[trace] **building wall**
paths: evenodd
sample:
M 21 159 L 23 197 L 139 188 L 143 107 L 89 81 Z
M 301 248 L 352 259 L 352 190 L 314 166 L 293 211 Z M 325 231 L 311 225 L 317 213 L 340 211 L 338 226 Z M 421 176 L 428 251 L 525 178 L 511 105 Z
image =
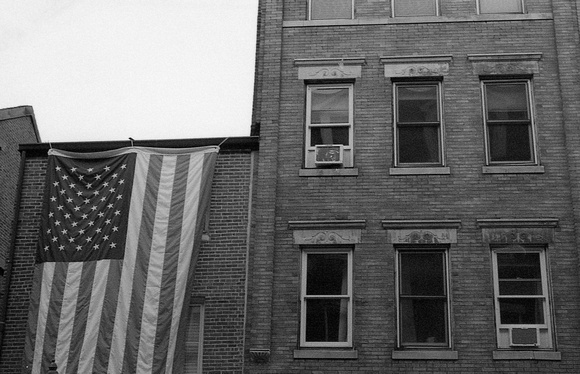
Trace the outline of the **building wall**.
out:
M 272 205 L 261 204 L 256 211 L 257 233 L 274 225 L 272 243 L 256 241 L 252 261 L 253 267 L 270 270 L 265 274 L 252 272 L 251 286 L 260 293 L 248 312 L 248 350 L 270 349 L 269 362 L 261 363 L 248 354 L 248 373 L 359 373 L 474 372 L 483 370 L 514 373 L 549 372 L 570 373 L 580 371 L 580 356 L 575 348 L 580 344 L 577 233 L 577 189 L 573 186 L 578 160 L 569 153 L 577 148 L 577 93 L 572 86 L 577 80 L 577 17 L 569 1 L 526 0 L 526 15 L 479 17 L 475 14 L 475 1 L 457 0 L 441 1 L 441 18 L 391 18 L 390 1 L 355 0 L 355 22 L 308 22 L 306 1 L 284 0 L 283 9 L 272 1 L 261 1 L 263 23 L 274 30 L 260 46 L 265 57 L 259 62 L 265 72 L 272 65 L 272 75 L 261 77 L 261 97 L 276 103 L 275 108 L 262 106 L 255 120 L 262 123 L 260 156 L 273 154 L 268 163 L 260 164 L 260 178 L 276 177 L 275 191 L 265 191 Z M 496 344 L 491 255 L 490 245 L 482 240 L 482 220 L 537 220 L 555 219 L 554 241 L 548 247 L 556 351 L 562 353 L 559 360 L 493 360 Z M 396 349 L 395 252 L 382 222 L 387 220 L 458 221 L 457 242 L 449 245 L 452 348 L 458 352 L 458 360 L 408 360 L 391 358 Z M 299 342 L 300 313 L 301 247 L 294 238 L 293 222 L 364 221 L 360 243 L 354 245 L 354 348 L 358 353 L 358 359 L 294 359 Z M 485 155 L 480 78 L 468 56 L 500 53 L 542 54 L 532 78 L 539 158 L 544 171 L 537 173 L 484 173 Z M 451 172 L 443 175 L 395 175 L 390 172 L 393 167 L 393 90 L 391 77 L 385 77 L 382 57 L 451 56 L 448 72 L 442 78 L 446 162 Z M 354 79 L 354 156 L 355 176 L 324 176 L 301 173 L 304 167 L 305 97 L 307 80 L 299 79 L 300 60 L 362 59 L 361 76 Z M 495 76 L 499 78 L 514 77 L 513 71 Z M 262 317 L 271 314 L 270 326 Z M 319 79 L 310 82 L 332 82 Z M 269 48 L 279 42 L 275 50 Z
M 195 282 L 192 296 L 195 300 L 203 302 L 205 312 L 203 369 L 209 373 L 241 373 L 243 364 L 243 345 L 246 292 L 246 276 L 248 241 L 248 224 L 254 156 L 250 150 L 222 150 L 218 156 L 213 182 L 207 238 L 202 245 L 196 267 Z M 41 207 L 46 163 L 46 156 L 29 155 L 26 159 L 20 206 L 20 213 L 16 241 L 16 246 L 9 292 L 6 331 L 1 348 L 0 373 L 21 373 L 21 367 L 28 308 L 28 298 L 33 273 L 35 247 Z

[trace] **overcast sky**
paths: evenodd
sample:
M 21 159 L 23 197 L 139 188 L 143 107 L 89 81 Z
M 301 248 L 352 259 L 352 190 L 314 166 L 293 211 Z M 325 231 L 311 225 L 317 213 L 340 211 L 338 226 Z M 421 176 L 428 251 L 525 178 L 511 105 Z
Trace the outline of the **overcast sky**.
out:
M 42 142 L 140 139 L 165 139 L 233 136 L 246 136 L 250 133 L 258 0 L 3 0 L 0 15 L 0 108 L 33 105 Z

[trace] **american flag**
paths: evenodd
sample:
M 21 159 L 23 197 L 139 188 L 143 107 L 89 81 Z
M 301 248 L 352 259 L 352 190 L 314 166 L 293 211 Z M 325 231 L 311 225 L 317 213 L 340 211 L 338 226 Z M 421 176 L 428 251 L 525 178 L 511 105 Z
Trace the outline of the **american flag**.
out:
M 60 374 L 78 373 L 180 373 L 182 358 L 178 340 L 185 329 L 186 315 L 183 310 L 187 305 L 196 253 L 203 223 L 201 217 L 207 208 L 217 147 L 173 150 L 130 147 L 112 151 L 93 153 L 74 153 L 52 149 L 49 153 L 44 203 L 42 213 L 25 351 L 24 373 L 45 373 L 50 362 L 55 359 Z

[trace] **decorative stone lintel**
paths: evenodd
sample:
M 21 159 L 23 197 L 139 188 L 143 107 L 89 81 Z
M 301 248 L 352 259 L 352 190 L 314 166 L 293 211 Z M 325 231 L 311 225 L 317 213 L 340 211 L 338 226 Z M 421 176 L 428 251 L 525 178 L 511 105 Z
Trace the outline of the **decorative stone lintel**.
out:
M 554 242 L 554 231 L 558 224 L 558 219 L 554 218 L 545 218 L 543 219 L 480 219 L 476 221 L 478 225 L 482 230 L 483 242 L 493 244 L 549 244 Z
M 384 65 L 384 73 L 385 77 L 395 78 L 398 77 L 421 77 L 444 76 L 449 74 L 449 65 L 452 60 L 452 56 L 446 55 L 434 56 L 405 56 L 383 57 L 380 58 L 380 62 Z
M 293 234 L 294 238 L 294 243 L 300 245 L 349 245 L 361 243 L 361 229 L 329 229 L 323 230 L 294 230 Z
M 383 228 L 387 229 L 387 242 L 393 244 L 448 244 L 457 243 L 457 229 L 461 227 L 461 222 L 457 220 L 447 220 L 443 221 L 437 220 L 404 220 L 394 221 L 384 220 L 382 223 Z
M 294 64 L 298 67 L 298 78 L 301 80 L 314 80 L 351 79 L 360 78 L 362 73 L 362 67 L 367 61 L 363 58 L 358 57 L 356 58 L 338 58 L 316 59 L 298 59 L 294 60 Z
M 503 53 L 499 54 L 472 54 L 467 57 L 473 64 L 473 70 L 476 75 L 488 75 L 533 74 L 539 74 L 539 61 L 542 57 L 542 53 Z
M 253 363 L 263 364 L 268 362 L 270 358 L 270 349 L 250 349 L 250 357 Z

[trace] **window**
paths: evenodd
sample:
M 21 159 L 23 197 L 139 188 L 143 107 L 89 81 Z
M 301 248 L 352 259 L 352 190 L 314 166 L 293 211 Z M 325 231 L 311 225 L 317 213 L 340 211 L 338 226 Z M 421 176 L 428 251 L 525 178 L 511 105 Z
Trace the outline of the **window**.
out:
M 309 250 L 302 251 L 301 319 L 301 347 L 352 347 L 352 250 L 338 249 Z
M 487 163 L 492 164 L 536 164 L 535 141 L 532 118 L 530 84 L 529 80 L 519 80 L 505 81 L 483 81 L 484 108 Z
M 552 348 L 550 308 L 549 303 L 546 264 L 544 248 L 530 247 L 523 247 L 515 245 L 510 247 L 496 248 L 493 251 L 495 309 L 497 330 L 498 348 Z
M 447 250 L 435 247 L 428 249 L 398 249 L 397 303 L 398 307 L 398 341 L 400 347 L 450 347 L 448 282 L 447 261 Z
M 479 13 L 483 14 L 492 13 L 523 13 L 523 0 L 479 0 Z
M 430 83 L 396 83 L 394 87 L 395 93 L 394 97 L 395 103 L 395 166 L 427 166 L 442 165 L 442 135 L 441 112 L 440 82 Z
M 438 0 L 392 0 L 393 15 L 394 17 L 417 16 L 438 16 Z
M 353 84 L 337 84 L 335 85 L 311 85 L 307 86 L 306 135 L 306 167 L 317 167 L 317 160 L 316 156 L 317 146 L 324 145 L 342 145 L 342 166 L 352 167 L 353 143 Z
M 196 304 L 189 307 L 189 323 L 187 328 L 185 344 L 184 343 L 185 355 L 185 363 L 184 374 L 202 374 L 203 335 L 204 313 L 204 306 Z
M 353 0 L 309 0 L 309 19 L 312 20 L 337 19 L 353 19 Z

